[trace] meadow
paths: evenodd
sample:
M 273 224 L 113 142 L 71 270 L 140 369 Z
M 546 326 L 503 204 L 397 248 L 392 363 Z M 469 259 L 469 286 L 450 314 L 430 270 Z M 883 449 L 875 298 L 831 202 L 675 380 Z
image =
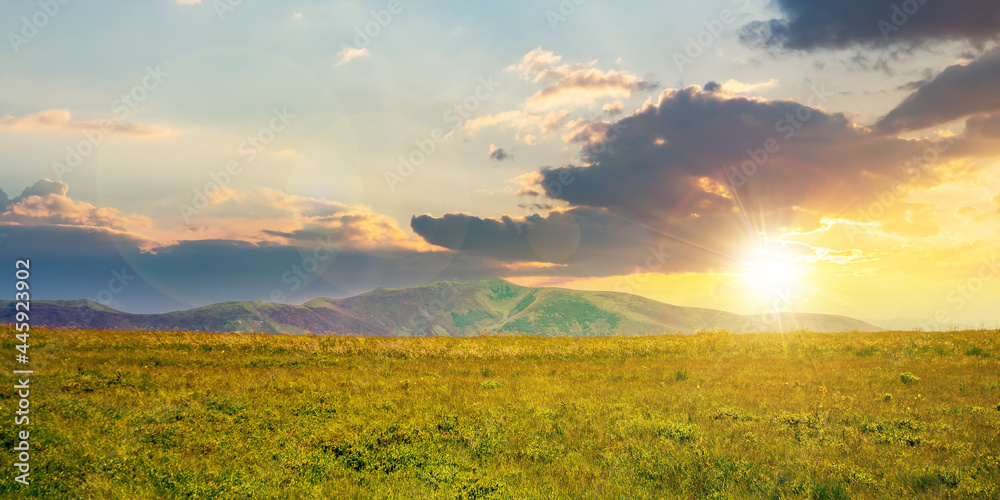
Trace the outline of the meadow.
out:
M 31 330 L 32 485 L 14 483 L 14 378 L 8 369 L 2 376 L 0 454 L 6 471 L 0 478 L 0 498 L 222 498 L 759 498 L 763 499 L 1000 498 L 1000 331 L 747 334 L 712 332 L 688 336 L 553 338 L 505 336 L 462 338 L 375 338 L 59 330 Z M 14 357 L 14 331 L 4 326 L 0 352 Z

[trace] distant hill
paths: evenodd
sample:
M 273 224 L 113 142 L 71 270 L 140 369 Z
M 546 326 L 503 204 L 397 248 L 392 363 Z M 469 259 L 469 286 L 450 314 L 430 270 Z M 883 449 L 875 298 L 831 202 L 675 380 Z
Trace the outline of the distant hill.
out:
M 115 310 L 89 300 L 61 301 L 32 301 L 32 324 L 52 327 L 127 330 L 164 330 L 370 336 L 468 336 L 488 332 L 513 332 L 549 336 L 632 335 L 648 333 L 694 333 L 699 330 L 722 329 L 740 333 L 804 329 L 812 331 L 878 331 L 878 327 L 853 318 L 819 314 L 785 313 L 778 318 L 735 314 L 717 310 L 676 306 L 625 293 L 522 287 L 498 278 L 472 282 L 441 281 L 422 286 L 398 289 L 383 288 L 345 299 L 315 299 L 299 306 L 259 302 L 227 302 L 188 310 L 157 314 L 131 314 Z M 14 302 L 1 301 L 0 320 L 8 324 L 14 317 Z

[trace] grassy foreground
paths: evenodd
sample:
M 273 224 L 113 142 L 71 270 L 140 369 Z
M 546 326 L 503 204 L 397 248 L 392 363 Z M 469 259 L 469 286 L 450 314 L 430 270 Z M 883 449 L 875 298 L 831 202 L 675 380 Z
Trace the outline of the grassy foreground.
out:
M 13 481 L 14 381 L 9 369 L 3 374 L 0 401 L 3 411 L 0 496 L 8 498 L 753 498 L 1000 498 L 1000 331 L 938 333 L 728 334 L 618 338 L 357 338 L 95 331 L 31 330 L 32 486 L 25 488 Z M 4 326 L 0 353 L 14 358 L 14 333 Z

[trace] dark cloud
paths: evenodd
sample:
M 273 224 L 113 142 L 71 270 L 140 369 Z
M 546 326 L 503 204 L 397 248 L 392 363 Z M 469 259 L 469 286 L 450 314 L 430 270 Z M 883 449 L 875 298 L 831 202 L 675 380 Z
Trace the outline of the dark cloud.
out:
M 875 124 L 875 128 L 886 133 L 896 133 L 925 128 L 975 114 L 1000 111 L 1000 50 L 993 50 L 985 56 L 966 65 L 952 65 L 932 79 L 917 86 L 915 91 Z
M 857 52 L 844 62 L 845 66 L 850 69 L 858 69 L 868 71 L 879 71 L 889 76 L 893 76 L 893 71 L 889 64 L 889 58 L 884 56 L 874 56 L 861 52 Z
M 7 194 L 0 189 L 0 213 L 4 212 L 12 205 L 22 201 L 31 196 L 36 196 L 45 197 L 49 195 L 54 195 L 65 196 L 68 190 L 68 186 L 64 182 L 51 180 L 44 177 L 31 186 L 24 189 L 21 194 L 13 199 L 9 199 Z
M 64 182 L 58 181 L 54 181 L 49 179 L 43 178 L 30 187 L 24 189 L 17 200 L 26 198 L 30 196 L 46 196 L 52 194 L 65 196 L 68 191 L 68 186 Z
M 531 203 L 520 203 L 516 206 L 527 211 L 547 211 L 555 209 L 556 207 L 550 204 L 546 203 L 540 203 L 535 202 Z
M 829 2 L 810 0 L 777 0 L 777 5 L 784 14 L 784 18 L 765 21 L 754 21 L 743 26 L 740 33 L 741 40 L 753 46 L 794 50 L 839 49 L 857 45 L 868 46 L 884 46 L 899 44 L 912 46 L 934 41 L 965 40 L 979 46 L 996 39 L 1000 33 L 1000 3 L 993 0 L 848 0 Z
M 346 297 L 369 291 L 380 286 L 399 287 L 415 286 L 438 280 L 475 280 L 499 276 L 514 276 L 537 273 L 535 269 L 520 270 L 490 256 L 461 254 L 450 251 L 411 251 L 395 249 L 337 251 L 335 242 L 329 254 L 317 251 L 313 237 L 323 235 L 298 232 L 288 235 L 304 240 L 302 246 L 229 240 L 204 240 L 184 241 L 143 251 L 140 246 L 149 242 L 144 238 L 111 229 L 70 226 L 26 226 L 0 223 L 0 248 L 4 255 L 31 259 L 32 297 L 38 300 L 87 298 L 97 300 L 111 297 L 111 307 L 131 312 L 162 312 L 201 306 L 228 300 L 272 300 L 272 293 L 278 291 L 281 302 L 300 303 L 318 297 Z M 14 274 L 5 272 L 0 277 L 0 287 L 14 290 Z M 117 282 L 109 290 L 109 283 L 117 274 L 127 277 L 125 287 Z
M 438 218 L 425 214 L 411 217 L 410 228 L 428 242 L 448 249 L 487 253 L 508 260 L 536 260 L 527 243 L 526 226 L 541 219 L 536 215 L 521 221 L 515 221 L 511 216 L 504 216 L 500 219 L 485 219 L 465 214 L 447 214 Z
M 604 112 L 609 116 L 617 116 L 622 114 L 624 109 L 624 104 L 620 101 L 616 101 L 611 103 L 605 104 L 603 107 Z
M 922 86 L 926 84 L 930 80 L 925 79 L 919 80 L 908 82 L 897 87 L 896 90 L 914 91 L 918 89 Z
M 984 114 L 972 116 L 967 119 L 964 132 L 954 138 L 952 149 L 956 156 L 971 158 L 994 158 L 998 156 L 997 145 L 1000 140 L 1000 112 L 989 115 Z
M 659 102 L 581 137 L 583 163 L 542 169 L 538 187 L 548 198 L 568 203 L 573 208 L 546 216 L 482 218 L 464 214 L 422 215 L 411 220 L 411 228 L 428 242 L 465 253 L 521 262 L 548 261 L 565 264 L 579 276 L 629 272 L 649 254 L 649 248 L 660 248 L 674 256 L 658 272 L 699 272 L 729 268 L 753 249 L 766 244 L 760 234 L 776 235 L 795 227 L 807 232 L 820 227 L 823 216 L 856 215 L 858 208 L 875 200 L 878 194 L 913 179 L 906 163 L 935 144 L 928 140 L 904 140 L 879 134 L 858 126 L 839 113 L 832 114 L 791 101 L 770 101 L 731 96 L 694 87 L 663 92 Z M 566 223 L 578 229 L 578 247 L 568 256 L 555 252 L 562 260 L 552 259 L 531 244 L 532 235 L 565 232 Z M 924 183 L 941 182 L 944 176 L 931 167 L 918 181 Z M 622 226 L 645 236 L 625 240 L 615 232 Z
M 625 210 L 575 208 L 564 211 L 554 211 L 545 216 L 535 215 L 516 219 L 506 215 L 498 219 L 477 217 L 469 214 L 446 214 L 441 217 L 422 215 L 411 218 L 411 228 L 429 242 L 468 255 L 494 258 L 509 262 L 557 264 L 534 272 L 555 276 L 606 276 L 648 271 L 671 272 L 694 270 L 707 271 L 729 262 L 726 255 L 685 244 L 680 244 L 641 222 L 640 217 Z
M 511 158 L 511 156 L 505 149 L 498 147 L 491 147 L 489 155 L 490 158 L 497 161 L 502 161 Z
M 982 138 L 987 139 L 1000 140 L 1000 113 L 991 115 L 980 115 L 969 118 L 966 124 L 966 129 L 963 135 L 969 138 Z
M 774 208 L 809 206 L 814 209 L 835 210 L 845 201 L 839 193 L 855 191 L 861 187 L 873 189 L 901 175 L 903 161 L 926 145 L 878 136 L 855 126 L 842 113 L 830 114 L 790 101 L 765 101 L 740 97 L 732 98 L 691 88 L 663 93 L 658 105 L 650 106 L 612 125 L 617 135 L 584 147 L 585 165 L 570 165 L 542 170 L 542 187 L 548 196 L 581 206 L 604 207 L 624 206 L 656 219 L 685 211 L 702 215 L 730 211 L 733 203 L 717 187 L 729 185 L 726 172 L 732 173 L 742 195 L 758 195 Z M 773 154 L 764 151 L 770 143 Z

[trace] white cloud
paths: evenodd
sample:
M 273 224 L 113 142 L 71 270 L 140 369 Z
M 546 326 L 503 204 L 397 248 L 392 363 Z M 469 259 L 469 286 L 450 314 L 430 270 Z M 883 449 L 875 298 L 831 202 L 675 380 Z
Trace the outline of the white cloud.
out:
M 81 121 L 74 121 L 69 110 L 63 109 L 52 109 L 26 115 L 20 118 L 10 115 L 0 118 L 0 129 L 21 132 L 57 131 L 76 130 L 95 130 L 141 136 L 169 135 L 176 132 L 166 127 L 153 125 L 131 124 L 118 124 L 112 119 Z
M 765 82 L 753 83 L 746 83 L 733 79 L 731 79 L 721 84 L 721 89 L 723 93 L 730 94 L 745 94 L 763 88 L 771 87 L 778 83 L 778 79 L 772 78 Z
M 346 64 L 355 59 L 370 57 L 370 53 L 367 48 L 362 48 L 346 47 L 337 54 L 341 59 L 335 66 L 340 66 Z
M 588 106 L 605 97 L 631 97 L 633 93 L 650 91 L 656 88 L 656 84 L 648 82 L 639 76 L 624 71 L 612 70 L 605 71 L 595 68 L 597 60 L 584 63 L 561 63 L 562 57 L 539 47 L 527 53 L 519 64 L 509 67 L 505 70 L 518 72 L 524 80 L 535 82 L 547 82 L 548 86 L 538 92 L 526 101 L 526 108 L 537 110 Z

